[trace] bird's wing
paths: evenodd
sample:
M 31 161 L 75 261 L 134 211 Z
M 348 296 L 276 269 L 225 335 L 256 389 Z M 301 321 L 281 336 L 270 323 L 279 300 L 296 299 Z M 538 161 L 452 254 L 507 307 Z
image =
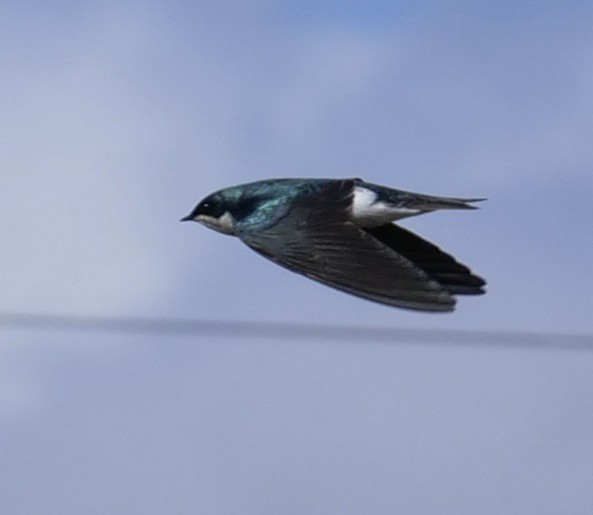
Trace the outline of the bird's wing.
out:
M 452 256 L 433 244 L 411 232 L 396 225 L 390 223 L 382 226 L 363 229 L 369 234 L 396 252 L 412 262 L 443 286 L 451 294 L 475 295 L 485 293 L 483 287 L 487 284 L 484 279 L 476 275 L 466 266 L 460 263 Z
M 291 206 L 273 227 L 258 229 L 251 224 L 235 224 L 237 234 L 249 247 L 280 265 L 324 284 L 366 299 L 393 306 L 428 311 L 453 311 L 456 300 L 436 281 L 406 258 L 382 243 L 348 220 L 355 184 L 352 180 L 333 182 Z

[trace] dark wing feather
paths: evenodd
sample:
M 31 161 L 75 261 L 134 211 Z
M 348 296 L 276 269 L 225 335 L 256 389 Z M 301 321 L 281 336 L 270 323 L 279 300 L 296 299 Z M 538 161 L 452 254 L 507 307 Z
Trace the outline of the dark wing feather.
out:
M 444 287 L 448 291 L 452 294 L 461 294 L 472 295 L 485 293 L 483 288 L 486 283 L 484 279 L 472 273 L 468 267 L 458 262 L 451 256 L 435 245 L 425 240 L 411 232 L 393 224 L 387 224 L 379 227 L 363 229 L 369 234 L 416 265 Z
M 429 311 L 452 311 L 456 301 L 439 283 L 431 278 L 408 259 L 397 253 L 348 220 L 355 182 L 350 180 L 333 182 L 294 205 L 273 227 L 256 231 L 249 223 L 236 225 L 237 234 L 249 247 L 282 266 L 334 288 L 380 303 L 405 308 Z

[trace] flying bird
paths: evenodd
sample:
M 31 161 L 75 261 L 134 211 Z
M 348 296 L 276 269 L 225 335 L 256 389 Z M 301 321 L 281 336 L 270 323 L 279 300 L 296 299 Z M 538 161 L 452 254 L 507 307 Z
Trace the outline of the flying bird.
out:
M 457 295 L 483 295 L 486 282 L 450 255 L 431 243 L 392 222 L 405 218 L 442 209 L 477 209 L 471 204 L 485 199 L 466 199 L 431 196 L 390 188 L 356 179 L 277 179 L 260 181 L 222 189 L 203 199 L 183 221 L 196 221 L 216 231 L 237 237 L 250 248 L 279 265 L 331 287 L 381 304 L 420 311 L 447 312 L 454 310 Z

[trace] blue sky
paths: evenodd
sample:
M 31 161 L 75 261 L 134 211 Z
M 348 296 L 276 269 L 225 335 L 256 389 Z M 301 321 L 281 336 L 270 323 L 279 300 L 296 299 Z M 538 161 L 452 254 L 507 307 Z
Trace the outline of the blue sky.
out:
M 4 3 L 0 8 L 0 60 L 5 71 L 0 86 L 0 126 L 2 287 L 0 311 L 177 317 L 392 327 L 592 333 L 593 281 L 590 271 L 593 180 L 593 62 L 592 7 L 583 2 L 427 2 L 262 2 L 166 2 Z M 478 513 L 589 513 L 593 508 L 593 458 L 590 353 L 522 349 L 361 343 L 273 341 L 19 332 L 2 329 L 0 348 L 0 497 L 10 513 Z M 436 213 L 404 224 L 444 247 L 490 280 L 487 296 L 461 299 L 455 315 L 433 316 L 394 310 L 335 292 L 270 264 L 235 240 L 179 221 L 203 196 L 222 187 L 264 177 L 362 177 L 373 182 L 439 195 L 489 197 L 480 212 Z

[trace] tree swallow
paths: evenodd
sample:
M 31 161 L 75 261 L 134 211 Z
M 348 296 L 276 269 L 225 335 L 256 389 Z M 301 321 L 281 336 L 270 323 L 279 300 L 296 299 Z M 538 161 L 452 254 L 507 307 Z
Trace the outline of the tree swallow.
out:
M 285 268 L 342 291 L 376 302 L 401 308 L 437 312 L 453 311 L 456 302 L 455 295 L 484 294 L 485 281 L 435 245 L 392 223 L 400 219 L 442 209 L 477 209 L 471 204 L 485 199 L 463 199 L 431 196 L 393 189 L 356 179 L 337 180 L 329 179 L 277 179 L 260 181 L 219 190 L 202 200 L 183 221 L 195 221 L 219 232 L 239 237 L 248 247 Z

